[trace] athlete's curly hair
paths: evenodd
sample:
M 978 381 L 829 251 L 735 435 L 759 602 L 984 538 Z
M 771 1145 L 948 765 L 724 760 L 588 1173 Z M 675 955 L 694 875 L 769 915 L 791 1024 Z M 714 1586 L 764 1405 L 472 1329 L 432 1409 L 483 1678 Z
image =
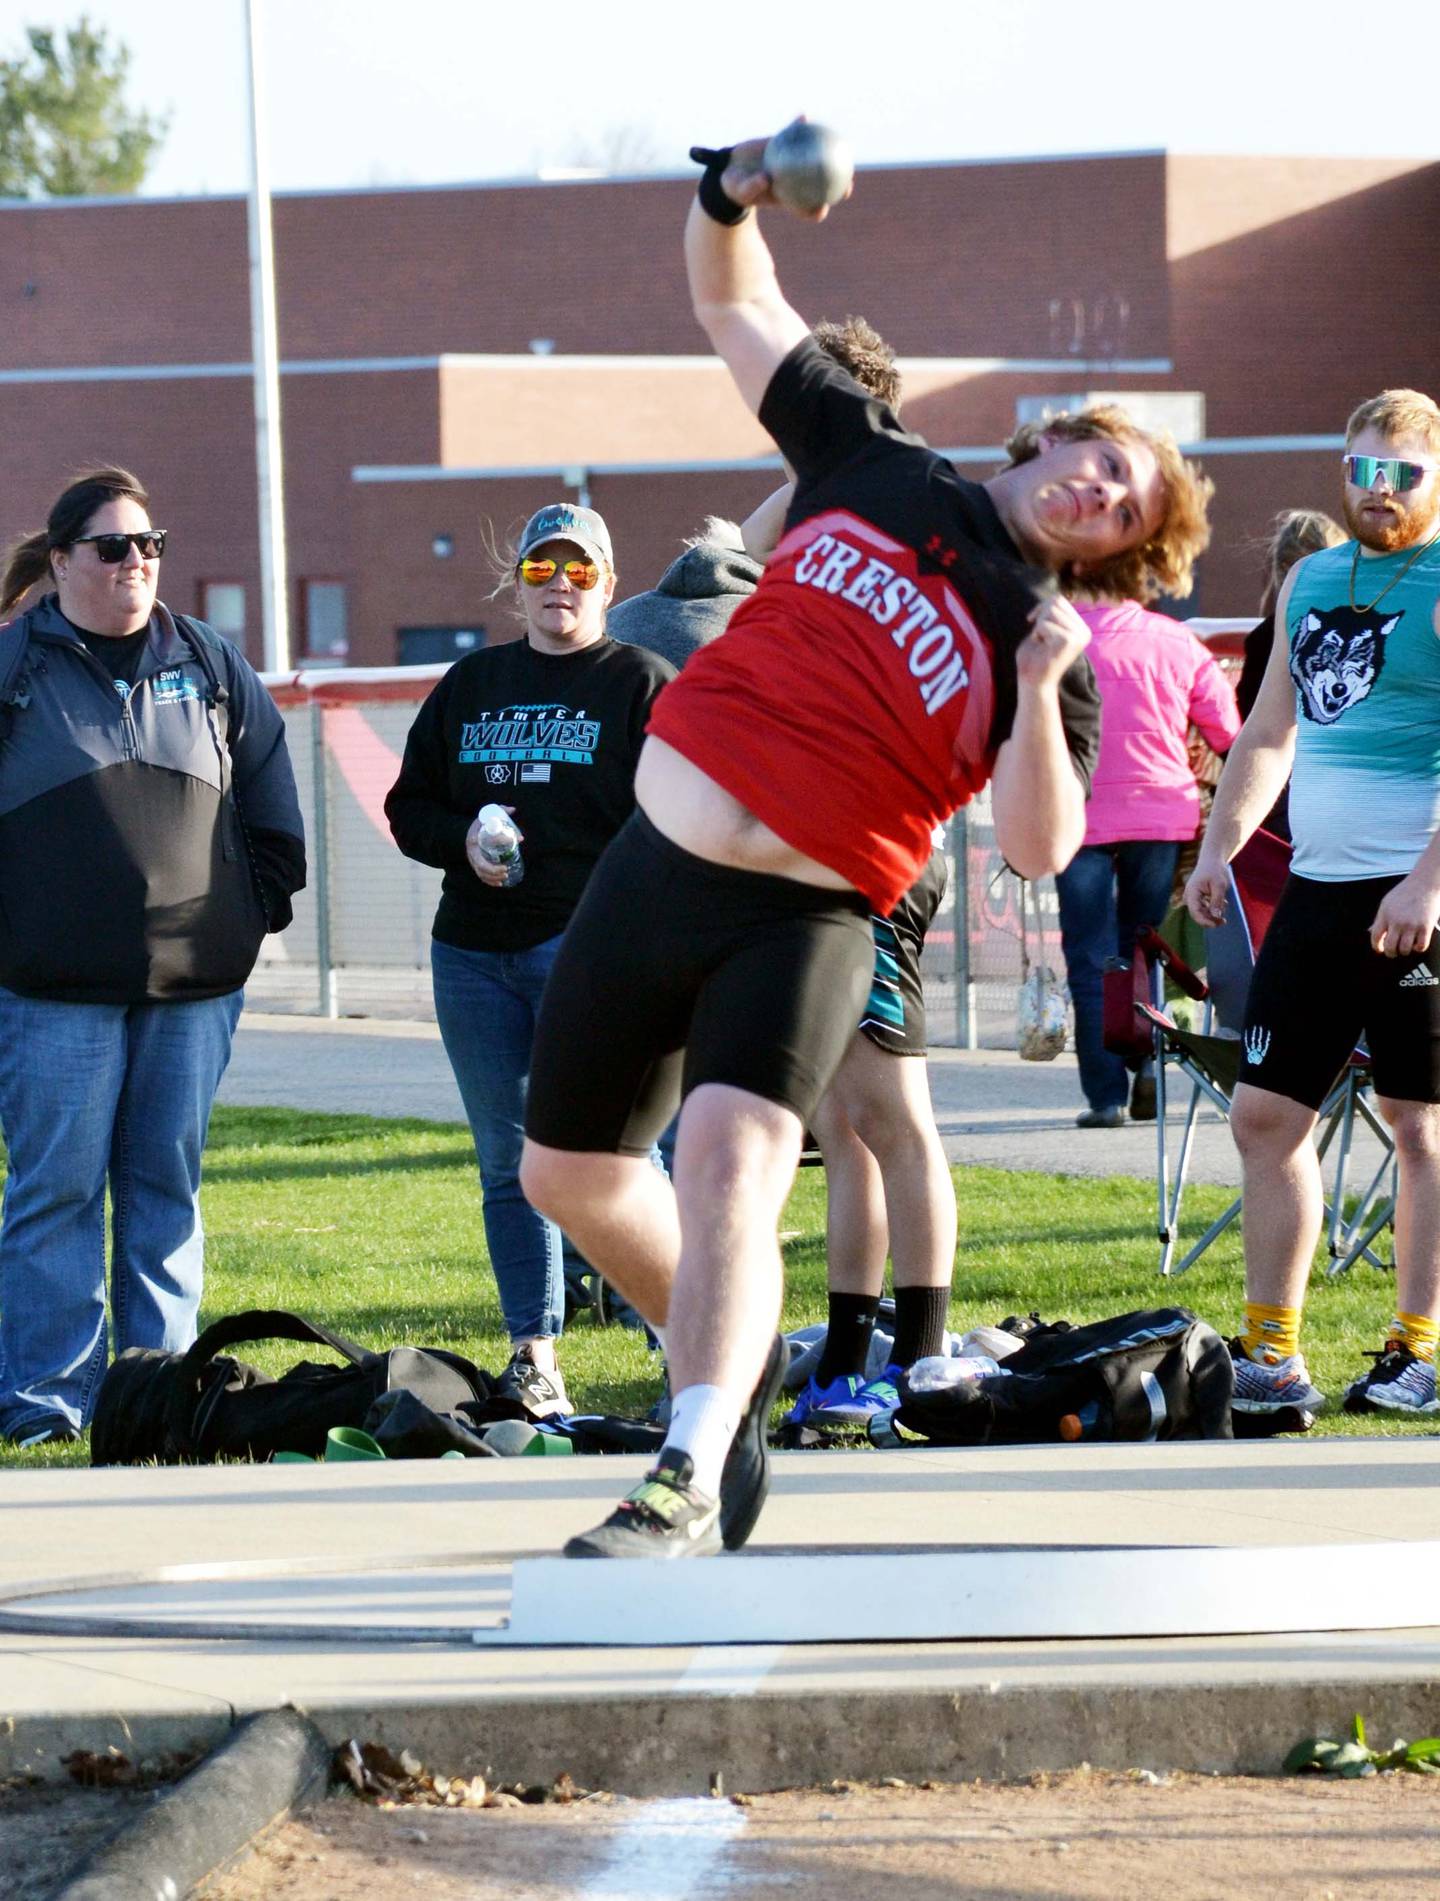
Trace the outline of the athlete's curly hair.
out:
M 849 315 L 840 322 L 823 320 L 813 325 L 811 334 L 821 349 L 844 368 L 867 392 L 898 411 L 902 385 L 893 349 L 865 318 Z
M 1159 529 L 1145 542 L 1086 569 L 1083 576 L 1069 576 L 1090 592 L 1115 598 L 1149 602 L 1163 595 L 1182 599 L 1192 591 L 1194 563 L 1212 538 L 1207 510 L 1215 485 L 1197 464 L 1184 458 L 1170 433 L 1141 428 L 1119 406 L 1107 404 L 1024 424 L 1006 443 L 1010 468 L 1031 461 L 1042 452 L 1046 438 L 1069 441 L 1103 439 L 1146 444 L 1156 456 L 1166 494 L 1166 511 Z

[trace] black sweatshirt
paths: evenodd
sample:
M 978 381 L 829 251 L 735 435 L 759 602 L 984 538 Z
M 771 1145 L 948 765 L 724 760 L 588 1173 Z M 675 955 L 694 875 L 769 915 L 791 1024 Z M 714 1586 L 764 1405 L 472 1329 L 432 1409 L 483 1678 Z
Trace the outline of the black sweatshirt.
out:
M 405 855 L 446 873 L 432 933 L 437 940 L 460 948 L 491 951 L 525 950 L 564 931 L 597 858 L 634 808 L 633 780 L 652 700 L 676 670 L 656 654 L 603 639 L 576 652 L 541 654 L 524 639 L 480 650 L 460 660 L 442 677 L 422 706 L 408 735 L 401 772 L 384 805 L 395 841 Z M 489 802 L 512 807 L 522 835 L 523 881 L 494 889 L 477 878 L 466 858 L 465 837 L 479 809 Z

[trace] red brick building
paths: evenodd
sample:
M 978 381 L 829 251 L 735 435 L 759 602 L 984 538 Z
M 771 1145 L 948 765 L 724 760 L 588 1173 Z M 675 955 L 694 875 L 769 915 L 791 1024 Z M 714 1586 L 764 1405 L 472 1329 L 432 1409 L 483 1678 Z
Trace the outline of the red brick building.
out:
M 648 586 L 706 512 L 744 514 L 776 478 L 768 444 L 704 349 L 686 301 L 679 243 L 690 178 L 293 194 L 274 204 L 294 655 L 347 651 L 351 664 L 384 664 L 425 650 L 417 630 L 509 632 L 502 608 L 490 603 L 482 534 L 501 537 L 543 500 L 584 487 L 612 524 L 625 590 Z M 1244 613 L 1257 593 L 1255 544 L 1277 507 L 1337 504 L 1337 435 L 1353 402 L 1387 384 L 1436 385 L 1440 265 L 1429 237 L 1440 211 L 1440 165 L 1398 161 L 1173 158 L 1141 155 L 879 168 L 862 173 L 855 197 L 823 229 L 767 220 L 786 292 L 807 316 L 865 313 L 907 359 L 907 420 L 985 474 L 1022 401 L 1113 391 L 1169 397 L 1219 484 L 1216 545 L 1202 565 L 1195 610 Z M 258 654 L 260 614 L 244 201 L 237 198 L 0 204 L 0 536 L 36 527 L 66 475 L 88 460 L 119 460 L 141 473 L 173 538 L 162 589 L 173 606 L 228 621 Z

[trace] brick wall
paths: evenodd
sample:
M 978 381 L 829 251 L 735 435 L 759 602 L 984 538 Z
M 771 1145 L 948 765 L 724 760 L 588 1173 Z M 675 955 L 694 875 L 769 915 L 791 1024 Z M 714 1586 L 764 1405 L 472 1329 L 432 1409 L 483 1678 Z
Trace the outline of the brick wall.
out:
M 936 443 L 995 444 L 1012 426 L 1017 395 L 1111 386 L 1203 390 L 1213 436 L 1336 432 L 1355 400 L 1390 382 L 1434 383 L 1440 320 L 1434 245 L 1440 166 L 1402 162 L 1168 158 L 1149 156 L 890 168 L 863 173 L 856 198 L 822 229 L 768 220 L 785 289 L 807 315 L 866 313 L 902 354 L 1075 360 L 1073 371 L 915 372 L 906 417 Z M 291 575 L 349 583 L 355 660 L 392 660 L 396 626 L 475 619 L 481 513 L 509 528 L 554 492 L 554 483 L 357 484 L 356 465 L 710 458 L 765 450 L 718 371 L 609 369 L 580 397 L 555 392 L 577 372 L 553 361 L 512 371 L 461 365 L 391 374 L 285 375 L 282 384 Z M 664 180 L 319 194 L 278 199 L 275 209 L 282 353 L 291 359 L 523 352 L 537 336 L 563 352 L 692 354 L 705 348 L 685 298 L 679 242 L 691 181 Z M 115 364 L 239 362 L 249 347 L 244 204 L 238 198 L 0 207 L 0 371 Z M 239 378 L 0 385 L 0 536 L 36 526 L 69 471 L 88 460 L 119 459 L 139 469 L 176 538 L 164 572 L 167 599 L 193 609 L 203 578 L 258 582 L 251 384 Z M 1217 533 L 1196 604 L 1224 613 L 1254 596 L 1254 539 L 1282 505 L 1336 502 L 1333 458 L 1216 456 Z M 650 585 L 707 510 L 744 514 L 771 480 L 756 474 L 597 477 L 592 498 L 612 518 L 625 587 Z M 1094 355 L 1174 358 L 1171 374 L 1095 370 Z M 437 562 L 430 545 L 440 531 L 455 536 L 455 557 Z
M 1440 217 L 1440 165 L 1413 166 L 1391 177 L 1359 162 L 1307 164 L 1311 193 L 1333 192 L 1325 201 L 1293 208 L 1297 184 L 1289 168 L 1259 159 L 1173 160 L 1172 221 L 1180 244 L 1226 232 L 1225 206 L 1245 228 L 1177 255 L 1171 269 L 1176 371 L 1182 385 L 1207 391 L 1211 436 L 1339 431 L 1352 407 L 1365 396 L 1397 383 L 1436 390 L 1440 349 L 1440 270 L 1431 236 Z M 1206 214 L 1179 216 L 1175 206 L 1198 200 Z
M 178 612 L 199 612 L 203 580 L 225 580 L 245 584 L 251 614 L 247 650 L 256 659 L 260 646 L 257 492 L 251 383 L 227 377 L 0 386 L 6 478 L 0 489 L 0 543 L 39 527 L 64 482 L 81 466 L 113 461 L 136 471 L 152 496 L 152 518 L 172 532 L 162 571 L 161 597 Z M 292 617 L 302 578 L 353 580 L 352 467 L 393 456 L 404 463 L 433 462 L 438 454 L 437 377 L 432 371 L 385 375 L 306 375 L 285 377 L 282 392 Z M 363 553 L 363 561 L 384 560 L 383 541 Z M 298 624 L 291 629 L 297 655 L 302 651 Z
M 296 358 L 527 351 L 532 338 L 550 337 L 559 352 L 681 353 L 705 348 L 684 296 L 680 238 L 694 183 L 689 178 L 280 196 L 273 202 L 281 353 Z M 1166 353 L 1165 161 L 1151 156 L 888 168 L 864 172 L 856 198 L 824 229 L 776 218 L 766 224 L 789 295 L 809 318 L 861 310 L 906 354 L 1053 355 L 1050 300 L 1125 295 L 1133 310 L 1128 355 Z M 0 366 L 243 359 L 249 336 L 245 206 L 238 198 L 0 207 Z M 1103 215 L 1107 244 L 1094 245 L 1097 215 Z

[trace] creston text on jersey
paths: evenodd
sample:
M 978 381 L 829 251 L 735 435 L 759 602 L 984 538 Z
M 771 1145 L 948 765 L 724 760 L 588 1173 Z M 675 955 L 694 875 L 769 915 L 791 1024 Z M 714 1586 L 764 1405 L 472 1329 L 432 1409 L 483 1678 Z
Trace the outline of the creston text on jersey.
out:
M 955 633 L 923 591 L 920 582 L 833 532 L 814 533 L 794 562 L 794 581 L 863 609 L 878 626 L 890 628 L 893 644 L 907 655 L 908 670 L 916 680 L 927 712 L 931 716 L 968 685 L 971 677 L 958 649 Z M 953 617 L 969 623 L 953 590 L 944 586 L 947 607 Z M 913 553 L 885 537 L 886 549 L 913 563 Z M 869 538 L 868 525 L 854 520 L 850 532 Z M 965 624 L 964 632 L 973 642 L 980 637 L 972 624 Z M 797 537 L 792 534 L 781 547 L 786 553 Z M 802 536 L 818 524 L 810 522 L 798 531 Z

